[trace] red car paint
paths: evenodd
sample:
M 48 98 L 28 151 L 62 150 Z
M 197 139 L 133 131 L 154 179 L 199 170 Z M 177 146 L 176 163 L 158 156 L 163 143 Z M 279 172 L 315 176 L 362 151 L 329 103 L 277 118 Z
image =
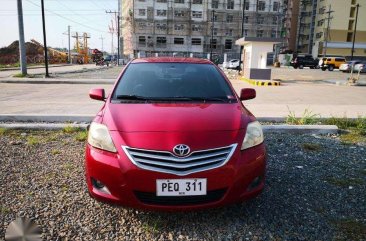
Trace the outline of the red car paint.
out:
M 236 94 L 237 103 L 135 103 L 124 104 L 111 102 L 111 96 L 107 97 L 104 105 L 93 121 L 107 126 L 118 153 L 113 153 L 99 149 L 87 144 L 85 161 L 87 185 L 91 196 L 99 200 L 120 205 L 144 209 L 173 211 L 180 210 L 189 210 L 216 207 L 242 201 L 256 196 L 263 190 L 266 164 L 266 152 L 264 143 L 244 150 L 240 148 L 243 141 L 248 123 L 255 121 L 255 117 L 245 108 Z M 233 144 L 237 144 L 233 154 L 226 164 L 220 167 L 183 176 L 179 175 L 142 169 L 133 163 L 122 148 L 124 146 L 149 150 L 155 150 L 171 152 L 175 145 L 184 143 L 189 146 L 191 152 L 228 146 Z M 191 179 L 193 178 L 207 178 L 207 192 L 222 190 L 222 195 L 218 200 L 177 205 L 171 204 L 150 204 L 142 201 L 137 196 L 136 192 L 155 194 L 157 189 L 156 179 Z M 145 58 L 135 60 L 128 64 L 151 63 L 173 63 L 214 64 L 208 60 L 189 58 Z M 107 187 L 111 194 L 102 193 L 92 185 L 91 177 L 100 181 Z M 229 81 L 220 69 L 216 67 L 228 83 L 233 93 L 235 92 Z M 260 181 L 253 189 L 249 187 L 258 176 Z M 128 66 L 120 73 L 119 80 Z M 179 197 L 175 197 L 175 201 L 179 201 Z

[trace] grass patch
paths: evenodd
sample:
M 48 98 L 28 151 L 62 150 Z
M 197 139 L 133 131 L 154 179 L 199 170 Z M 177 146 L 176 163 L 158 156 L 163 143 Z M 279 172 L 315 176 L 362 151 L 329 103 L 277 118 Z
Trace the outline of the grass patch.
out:
M 352 186 L 359 185 L 363 184 L 363 180 L 360 178 L 342 178 L 328 177 L 324 179 L 327 182 L 333 185 L 341 187 L 347 187 Z
M 59 150 L 55 149 L 54 148 L 51 152 L 52 155 L 57 155 L 61 153 Z
M 30 145 L 35 145 L 40 143 L 40 139 L 38 137 L 34 136 L 28 136 L 27 139 L 27 144 Z
M 0 212 L 1 214 L 5 214 L 10 212 L 10 209 L 4 206 L 1 206 L 0 204 Z
M 347 133 L 341 135 L 340 138 L 341 142 L 344 144 L 349 144 L 349 145 L 353 144 L 362 143 L 366 143 L 366 135 L 365 135 L 361 132 L 357 130 L 352 130 Z
M 86 131 L 79 131 L 75 136 L 75 140 L 78 141 L 82 142 L 86 141 L 88 134 L 88 132 Z
M 322 148 L 322 146 L 318 144 L 314 143 L 304 143 L 303 142 L 302 147 L 305 151 L 320 151 Z
M 71 134 L 72 133 L 80 132 L 82 129 L 78 127 L 74 127 L 70 125 L 66 125 L 68 126 L 64 127 L 62 131 L 65 133 Z
M 12 76 L 18 78 L 23 78 L 29 76 L 26 74 L 19 73 Z
M 3 135 L 4 135 L 9 131 L 5 128 L 0 128 L 0 136 Z
M 315 124 L 319 122 L 320 115 L 318 114 L 313 113 L 311 110 L 307 109 L 306 108 L 301 117 L 296 117 L 295 112 L 289 110 L 289 114 L 286 119 L 286 123 L 288 124 L 295 125 L 310 125 Z
M 366 238 L 366 224 L 365 224 L 360 221 L 353 219 L 343 219 L 341 220 L 332 220 L 331 222 L 335 227 L 338 231 L 346 236 L 347 240 L 362 240 Z

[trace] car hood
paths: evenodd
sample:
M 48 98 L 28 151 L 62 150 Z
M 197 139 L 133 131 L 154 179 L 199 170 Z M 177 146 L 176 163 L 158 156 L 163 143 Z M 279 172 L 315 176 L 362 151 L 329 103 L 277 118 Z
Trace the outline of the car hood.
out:
M 251 113 L 242 107 L 240 103 L 216 104 L 209 104 L 205 103 L 199 104 L 181 104 L 177 103 L 159 104 L 131 104 L 109 103 L 106 107 L 104 114 L 103 121 L 108 127 L 110 131 L 131 132 L 165 132 L 178 131 L 182 132 L 187 131 L 225 131 L 242 129 L 250 119 L 254 119 Z

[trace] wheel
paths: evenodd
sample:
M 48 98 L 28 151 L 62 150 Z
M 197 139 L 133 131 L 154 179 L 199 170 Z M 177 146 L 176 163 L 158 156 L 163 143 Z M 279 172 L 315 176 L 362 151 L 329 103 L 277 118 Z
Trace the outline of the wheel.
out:
M 324 71 L 327 69 L 322 67 L 321 70 Z
M 295 66 L 294 65 L 294 69 L 297 69 L 299 67 Z
M 310 69 L 314 69 L 313 65 L 312 67 L 311 65 Z
M 315 69 L 319 69 L 321 67 L 317 65 L 316 67 L 315 65 Z
M 299 69 L 303 69 L 305 67 L 303 65 L 299 65 Z
M 334 70 L 334 66 L 332 65 L 331 64 L 328 68 L 329 71 L 333 71 Z

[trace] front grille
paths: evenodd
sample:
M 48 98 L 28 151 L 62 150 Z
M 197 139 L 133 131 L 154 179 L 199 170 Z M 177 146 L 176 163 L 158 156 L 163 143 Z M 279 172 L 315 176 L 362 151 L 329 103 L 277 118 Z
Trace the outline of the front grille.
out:
M 232 144 L 232 145 L 224 147 L 212 149 L 196 151 L 191 153 L 188 157 L 178 157 L 171 153 L 166 151 L 162 151 L 139 149 L 123 146 L 122 147 L 129 158 L 135 165 L 143 169 L 160 172 L 173 174 L 181 176 L 212 169 L 220 167 L 226 164 L 226 163 L 231 157 L 235 150 L 237 144 Z
M 218 201 L 225 195 L 226 189 L 219 189 L 217 190 L 207 191 L 207 195 L 187 196 L 156 196 L 156 194 L 151 192 L 146 192 L 134 191 L 135 195 L 139 201 L 145 204 L 152 205 L 176 206 L 181 205 L 194 205 L 205 204 Z

